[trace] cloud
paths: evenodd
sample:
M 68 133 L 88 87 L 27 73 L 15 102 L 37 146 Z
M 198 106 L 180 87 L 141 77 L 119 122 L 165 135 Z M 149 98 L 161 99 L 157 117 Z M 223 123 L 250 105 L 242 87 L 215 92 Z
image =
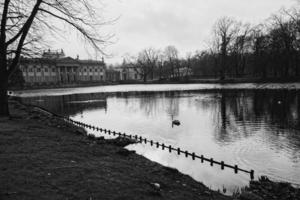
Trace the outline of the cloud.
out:
M 126 53 L 135 54 L 140 50 L 147 47 L 162 48 L 170 44 L 176 46 L 183 55 L 187 52 L 196 50 L 206 48 L 205 43 L 210 37 L 212 27 L 216 20 L 223 16 L 230 16 L 240 20 L 256 24 L 264 20 L 283 6 L 289 7 L 295 2 L 291 0 L 215 0 L 104 0 L 106 7 L 106 11 L 105 15 L 109 18 L 120 17 L 116 24 L 104 30 L 108 30 L 116 34 L 117 43 L 106 49 L 114 55 L 110 62 L 120 61 L 122 55 Z

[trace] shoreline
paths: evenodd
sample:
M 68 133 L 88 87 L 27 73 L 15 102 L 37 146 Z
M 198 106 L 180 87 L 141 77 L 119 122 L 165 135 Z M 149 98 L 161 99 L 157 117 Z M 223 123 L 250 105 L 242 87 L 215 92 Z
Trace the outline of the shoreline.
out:
M 129 85 L 135 85 L 133 84 L 142 85 L 149 85 L 158 84 L 162 85 L 171 84 L 171 85 L 176 84 L 233 84 L 246 83 L 269 84 L 275 84 L 282 83 L 280 84 L 296 83 L 300 83 L 300 81 L 298 78 L 294 78 L 287 80 L 288 79 L 278 78 L 268 78 L 264 79 L 260 78 L 229 78 L 224 80 L 204 78 L 205 79 L 198 79 L 178 80 L 180 81 L 172 80 L 159 80 L 147 81 L 147 82 L 131 80 L 127 81 L 107 82 L 99 82 L 80 84 L 58 85 L 40 85 L 34 86 L 14 87 L 10 87 L 10 90 L 25 90 L 23 91 L 29 90 L 48 89 L 71 88 L 81 87 L 83 88 L 87 87 L 104 86 Z
M 206 92 L 238 91 L 270 91 L 274 90 L 283 91 L 292 91 L 296 92 L 300 91 L 300 83 L 296 82 L 290 83 L 265 83 L 267 84 L 259 83 L 244 83 L 238 84 L 234 83 L 222 84 L 160 84 L 155 84 L 117 85 L 95 86 L 85 87 L 63 88 L 38 89 L 26 90 L 13 90 L 11 95 L 13 97 L 25 97 L 48 96 L 71 95 L 76 94 L 121 94 L 125 93 L 132 94 L 136 94 L 140 93 L 142 94 L 166 92 Z
M 2 172 L 0 176 L 0 199 L 35 199 L 41 197 L 45 199 L 60 199 L 64 198 L 79 199 L 156 199 L 251 199 L 282 199 L 300 198 L 300 189 L 296 189 L 287 184 L 271 182 L 267 179 L 251 182 L 249 188 L 245 188 L 242 194 L 236 194 L 232 196 L 225 196 L 219 192 L 213 191 L 190 177 L 182 174 L 175 169 L 163 166 L 123 148 L 126 144 L 121 144 L 115 140 L 106 140 L 102 138 L 88 137 L 85 130 L 59 120 L 52 118 L 48 114 L 33 107 L 26 107 L 16 102 L 9 102 L 12 114 L 12 119 L 1 119 L 0 142 L 1 156 L 3 161 L 0 165 Z

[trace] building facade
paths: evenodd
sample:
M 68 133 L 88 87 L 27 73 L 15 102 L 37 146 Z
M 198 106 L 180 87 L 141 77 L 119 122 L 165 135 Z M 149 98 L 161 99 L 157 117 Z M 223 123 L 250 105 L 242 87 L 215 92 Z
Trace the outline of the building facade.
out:
M 140 72 L 140 69 L 134 67 L 129 65 L 124 66 L 116 67 L 115 70 L 119 72 L 119 76 L 120 76 L 119 80 L 124 81 L 132 81 L 130 80 L 137 81 L 142 79 L 142 78 L 139 72 Z
M 121 65 L 116 67 L 110 66 L 106 71 L 106 80 L 110 82 L 117 82 L 136 81 L 140 81 L 142 80 L 141 71 L 140 69 L 133 66 L 129 64 L 124 63 Z
M 106 71 L 106 81 L 111 82 L 119 82 L 120 80 L 120 72 L 116 70 L 111 66 L 107 68 Z
M 37 85 L 64 85 L 80 83 L 105 82 L 106 78 L 106 66 L 102 58 L 102 61 L 90 60 L 80 60 L 78 56 L 76 59 L 69 57 L 65 57 L 63 50 L 54 52 L 49 50 L 46 52 L 44 52 L 41 58 L 22 58 L 20 62 L 20 70 L 22 71 L 26 86 Z

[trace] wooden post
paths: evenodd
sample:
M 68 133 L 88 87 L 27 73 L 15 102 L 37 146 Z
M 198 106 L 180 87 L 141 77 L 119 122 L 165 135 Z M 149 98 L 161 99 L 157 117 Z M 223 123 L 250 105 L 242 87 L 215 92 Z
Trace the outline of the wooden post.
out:
M 164 150 L 165 146 L 163 142 L 162 146 L 162 150 Z
M 210 165 L 213 166 L 213 158 L 211 158 L 210 161 Z
M 178 155 L 180 155 L 180 151 L 181 151 L 179 147 L 177 150 Z
M 251 170 L 250 173 L 250 177 L 252 181 L 254 178 L 254 170 Z
M 224 170 L 224 161 L 221 161 L 221 169 Z
M 238 166 L 236 164 L 234 167 L 234 171 L 237 175 L 238 171 Z
M 204 161 L 204 158 L 202 154 L 201 156 L 201 163 L 205 162 Z
M 195 153 L 193 151 L 192 155 L 192 159 L 195 160 Z
M 171 154 L 172 149 L 171 145 L 169 145 L 169 151 Z

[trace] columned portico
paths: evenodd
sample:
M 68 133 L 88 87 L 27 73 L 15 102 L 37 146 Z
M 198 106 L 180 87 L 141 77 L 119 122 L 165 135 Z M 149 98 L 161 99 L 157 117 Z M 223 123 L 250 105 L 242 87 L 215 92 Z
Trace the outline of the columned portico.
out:
M 24 58 L 20 62 L 21 67 L 19 68 L 22 70 L 25 80 L 25 85 L 41 85 L 45 84 L 49 85 L 54 84 L 62 84 L 60 85 L 69 84 L 80 83 L 97 82 L 101 82 L 105 81 L 106 77 L 106 69 L 104 61 L 84 60 L 74 59 L 70 57 L 64 57 L 64 55 L 55 53 L 47 52 L 47 55 L 40 58 Z

